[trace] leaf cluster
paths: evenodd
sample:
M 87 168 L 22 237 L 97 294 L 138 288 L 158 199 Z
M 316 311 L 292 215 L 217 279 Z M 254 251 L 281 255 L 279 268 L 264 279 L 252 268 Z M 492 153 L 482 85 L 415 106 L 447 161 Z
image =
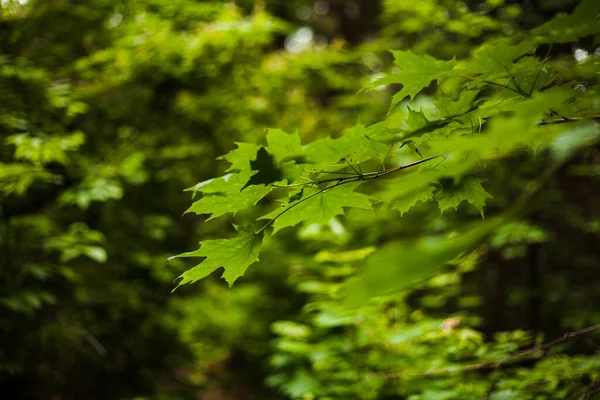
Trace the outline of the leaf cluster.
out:
M 459 60 L 440 60 L 406 50 L 392 52 L 400 72 L 375 80 L 367 89 L 399 84 L 401 88 L 393 97 L 387 119 L 370 125 L 357 124 L 336 138 L 325 137 L 303 144 L 299 133 L 288 134 L 278 129 L 268 129 L 263 144 L 238 143 L 238 148 L 222 157 L 232 164 L 228 175 L 200 183 L 192 189 L 203 196 L 194 202 L 188 211 L 198 214 L 212 214 L 210 219 L 229 213 L 250 213 L 270 207 L 270 211 L 238 230 L 238 235 L 230 239 L 201 242 L 200 250 L 174 257 L 201 256 L 207 259 L 183 275 L 180 285 L 203 277 L 219 267 L 226 269 L 223 276 L 231 286 L 251 264 L 257 261 L 264 235 L 272 237 L 287 227 L 323 225 L 352 209 L 375 210 L 398 210 L 402 216 L 419 203 L 437 203 L 440 213 L 451 212 L 467 201 L 484 218 L 484 209 L 495 194 L 486 191 L 484 171 L 502 159 L 524 151 L 534 152 L 547 151 L 554 155 L 547 170 L 554 171 L 577 149 L 596 142 L 598 134 L 597 86 L 592 85 L 585 88 L 564 80 L 552 67 L 552 62 L 535 50 L 544 46 L 571 41 L 600 32 L 594 21 L 600 10 L 597 2 L 586 0 L 570 15 L 561 15 L 528 33 L 525 38 L 510 37 L 492 40 L 475 49 L 471 57 Z M 407 242 L 385 244 L 372 255 L 359 275 L 348 282 L 346 297 L 360 303 L 376 295 L 403 288 L 415 281 L 433 275 L 443 265 L 477 246 L 498 227 L 520 216 L 540 185 L 525 188 L 512 206 L 500 210 L 494 218 L 452 231 L 419 237 Z M 417 109 L 420 99 L 429 98 L 427 107 Z M 438 88 L 431 97 L 423 95 L 434 85 Z

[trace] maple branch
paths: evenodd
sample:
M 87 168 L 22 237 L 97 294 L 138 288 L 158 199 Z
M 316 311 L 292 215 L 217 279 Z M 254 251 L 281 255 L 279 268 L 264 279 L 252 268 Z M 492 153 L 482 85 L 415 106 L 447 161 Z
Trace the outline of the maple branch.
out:
M 338 172 L 334 171 L 326 171 L 308 170 L 304 170 L 304 172 L 311 173 L 331 174 L 350 175 L 355 176 L 357 175 L 356 172 L 348 172 L 342 171 Z
M 374 179 L 395 172 L 415 166 L 420 164 L 440 157 L 447 153 L 440 153 L 411 163 L 400 166 L 387 169 L 381 171 L 368 173 L 363 175 L 366 179 Z
M 409 376 L 423 376 L 440 375 L 482 369 L 499 367 L 505 364 L 523 356 L 542 351 L 543 352 L 548 349 L 573 337 L 592 332 L 600 329 L 600 324 L 592 326 L 575 331 L 566 333 L 562 336 L 555 339 L 547 343 L 517 352 L 500 360 L 490 361 L 474 364 L 437 369 L 423 370 L 411 370 L 402 372 L 390 373 L 380 373 L 370 374 L 371 377 L 383 377 L 388 379 Z
M 355 173 L 341 172 L 322 172 L 331 174 L 350 175 L 349 176 L 320 180 L 317 182 L 309 182 L 276 187 L 291 187 L 336 182 L 335 184 L 320 190 L 294 203 L 266 223 L 256 234 L 260 233 L 277 219 L 291 209 L 317 195 L 323 193 L 343 184 L 361 181 L 376 179 L 383 176 L 406 169 L 445 155 L 447 153 L 440 153 L 411 163 L 383 170 L 379 170 L 374 172 L 364 173 L 360 172 L 351 164 L 346 157 L 345 160 Z M 524 355 L 526 353 L 519 353 L 504 360 L 489 362 L 462 367 L 453 367 L 446 369 L 438 370 L 446 372 L 462 371 L 472 369 L 486 368 L 492 366 L 497 366 L 513 358 Z M 600 114 L 585 118 L 581 117 L 562 117 L 561 119 L 540 121 L 537 125 L 546 125 L 591 120 L 600 120 Z M 510 87 L 502 86 L 504 87 L 513 90 Z M 594 329 L 598 329 L 599 325 Z M 554 342 L 550 342 L 552 346 Z
M 363 181 L 375 179 L 396 172 L 412 167 L 442 156 L 447 153 L 440 153 L 411 163 L 379 171 L 365 173 L 360 175 L 356 175 L 351 177 L 337 178 L 333 178 L 319 181 L 320 183 L 337 182 L 335 181 L 343 182 L 347 180 L 351 180 L 353 182 L 359 180 L 363 180 Z
M 351 176 L 332 178 L 322 180 L 286 185 L 272 185 L 279 188 L 287 188 L 335 182 L 341 184 L 359 181 L 373 180 L 386 175 L 412 167 L 442 156 L 448 153 L 442 153 L 424 158 L 411 163 L 395 167 L 377 171 L 365 173 L 335 172 L 321 172 L 321 173 L 349 175 Z M 327 190 L 339 185 L 336 184 L 322 190 Z

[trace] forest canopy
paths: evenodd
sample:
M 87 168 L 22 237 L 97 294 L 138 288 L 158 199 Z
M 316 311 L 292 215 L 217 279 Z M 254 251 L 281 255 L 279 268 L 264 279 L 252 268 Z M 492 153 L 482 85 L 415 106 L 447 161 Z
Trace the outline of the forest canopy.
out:
M 590 399 L 600 392 L 600 294 L 598 287 L 600 216 L 600 4 L 597 0 L 518 2 L 491 0 L 348 1 L 46 0 L 0 0 L 0 274 L 4 289 L 0 295 L 0 391 L 15 399 L 116 399 L 120 400 L 337 399 Z

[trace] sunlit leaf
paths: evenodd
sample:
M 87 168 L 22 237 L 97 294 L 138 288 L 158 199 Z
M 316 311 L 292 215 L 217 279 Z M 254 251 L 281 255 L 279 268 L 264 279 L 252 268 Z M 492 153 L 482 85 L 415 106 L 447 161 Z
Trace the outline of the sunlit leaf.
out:
M 289 134 L 279 129 L 269 129 L 266 136 L 267 144 L 268 144 L 267 149 L 270 154 L 274 156 L 276 163 L 280 164 L 287 161 L 303 156 L 303 148 L 301 144 L 300 138 L 297 133 Z
M 261 199 L 269 193 L 274 188 L 271 186 L 257 185 L 253 185 L 238 191 L 230 191 L 225 194 L 212 194 L 206 195 L 201 199 L 193 203 L 186 213 L 192 212 L 198 214 L 212 214 L 207 221 L 218 217 L 227 213 L 235 213 L 240 210 L 253 206 Z
M 262 234 L 254 234 L 254 230 L 250 227 L 236 227 L 237 233 L 236 237 L 229 239 L 206 240 L 200 243 L 200 248 L 195 251 L 181 254 L 170 258 L 169 260 L 176 258 L 199 257 L 206 257 L 201 263 L 183 273 L 177 287 L 186 284 L 195 282 L 207 276 L 220 267 L 224 268 L 223 278 L 227 281 L 230 287 L 241 276 L 245 273 L 246 269 L 252 264 L 258 261 L 258 257 L 262 241 Z
M 229 153 L 218 158 L 228 161 L 232 164 L 227 171 L 241 171 L 250 170 L 250 161 L 255 159 L 260 146 L 254 144 L 248 143 L 239 142 L 235 144 L 239 147 L 238 148 L 230 151 Z
M 334 139 L 328 138 L 320 139 L 310 143 L 305 149 L 308 159 L 315 163 L 316 168 L 326 168 L 341 161 L 348 163 L 355 164 L 361 163 L 373 158 L 381 157 L 387 149 L 385 145 L 371 138 L 369 129 L 365 125 L 358 123 L 351 128 L 346 130 L 341 137 Z

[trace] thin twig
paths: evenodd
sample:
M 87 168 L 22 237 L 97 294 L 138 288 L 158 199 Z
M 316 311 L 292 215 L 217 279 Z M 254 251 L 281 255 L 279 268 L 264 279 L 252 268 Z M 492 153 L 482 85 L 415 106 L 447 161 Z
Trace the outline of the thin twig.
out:
M 530 89 L 528 94 L 530 98 L 531 97 L 535 89 L 535 85 L 536 85 L 543 69 L 552 49 L 552 45 L 550 45 L 542 63 L 538 71 Z
M 346 172 L 342 171 L 338 172 L 334 171 L 327 171 L 309 170 L 305 170 L 303 171 L 308 173 L 323 174 L 330 174 L 349 175 L 355 176 L 357 175 L 356 172 Z
M 391 168 L 381 171 L 375 172 L 371 172 L 363 175 L 364 178 L 369 179 L 374 179 L 395 172 L 415 166 L 420 164 L 440 157 L 447 153 L 440 153 L 411 163 L 396 167 Z
M 362 175 L 351 163 L 347 157 L 344 157 L 344 158 L 346 162 L 349 166 L 356 174 L 360 176 Z M 357 165 L 358 167 L 358 164 Z
M 600 391 L 600 378 L 599 378 L 595 380 L 590 384 L 590 385 L 578 391 L 569 397 L 567 400 L 585 400 L 593 398 L 591 397 L 590 396 Z
M 500 360 L 490 361 L 474 364 L 437 369 L 423 370 L 416 370 L 392 373 L 370 374 L 374 376 L 389 378 L 393 378 L 409 376 L 424 376 L 439 375 L 483 369 L 492 368 L 496 368 L 523 356 L 542 351 L 543 352 L 551 347 L 563 342 L 570 338 L 595 331 L 600 329 L 600 324 L 592 326 L 575 331 L 566 333 L 562 336 L 547 343 L 517 352 Z
M 363 181 L 375 179 L 389 174 L 395 172 L 412 167 L 433 159 L 441 156 L 442 154 L 437 155 L 433 156 L 407 164 L 400 166 L 387 169 L 379 171 L 366 173 L 359 176 L 352 177 Z M 330 179 L 326 180 L 321 181 L 323 182 L 327 182 L 339 180 L 340 179 Z M 341 178 L 344 179 L 350 179 L 348 178 Z
M 378 171 L 370 172 L 362 174 L 356 174 L 351 176 L 345 177 L 340 177 L 321 180 L 319 182 L 320 184 L 324 183 L 337 182 L 344 183 L 348 181 L 353 182 L 362 180 L 363 181 L 375 179 L 379 177 L 387 175 L 391 173 L 406 169 L 423 163 L 442 156 L 447 153 L 440 153 L 411 163 L 400 166 Z M 298 186 L 302 186 L 314 184 L 313 182 L 305 182 L 307 183 L 293 184 L 290 185 L 276 186 L 282 188 Z
M 79 326 L 70 326 L 71 329 L 76 333 L 84 337 L 92 346 L 100 356 L 106 356 L 107 352 L 105 348 L 99 340 L 92 334 L 90 332 Z
M 511 74 L 507 66 L 505 65 L 503 65 L 503 66 L 507 73 L 510 79 L 513 83 L 519 94 L 520 93 L 522 96 L 527 97 L 531 97 L 527 93 L 522 90 L 520 86 L 517 82 L 515 77 Z
M 592 396 L 600 392 L 600 378 L 598 378 L 589 386 L 584 396 L 583 400 L 587 400 L 592 399 Z
M 496 366 L 496 370 L 493 374 L 492 378 L 488 387 L 485 394 L 484 400 L 489 400 L 493 394 L 496 389 L 499 379 L 499 375 L 497 371 L 498 368 Z
M 391 144 L 388 149 L 381 161 L 381 163 L 378 169 L 378 173 L 385 169 L 385 161 L 395 144 Z
M 538 125 L 543 125 L 558 124 L 576 122 L 585 121 L 596 120 L 600 120 L 600 115 L 592 115 L 594 116 L 582 117 L 561 117 L 561 119 L 553 119 L 543 120 L 538 123 Z

